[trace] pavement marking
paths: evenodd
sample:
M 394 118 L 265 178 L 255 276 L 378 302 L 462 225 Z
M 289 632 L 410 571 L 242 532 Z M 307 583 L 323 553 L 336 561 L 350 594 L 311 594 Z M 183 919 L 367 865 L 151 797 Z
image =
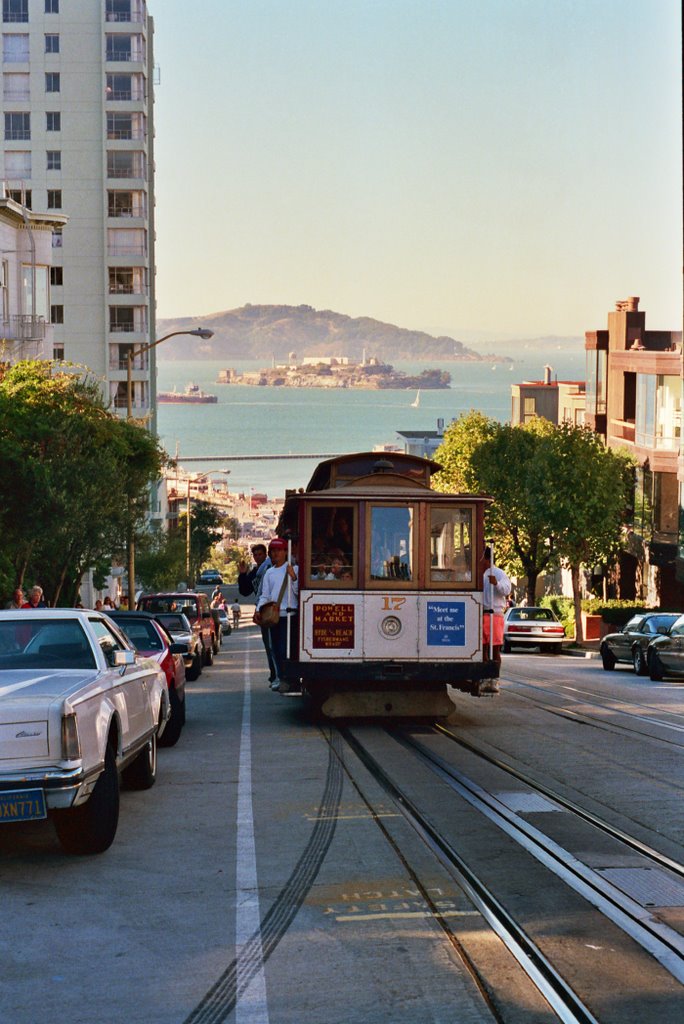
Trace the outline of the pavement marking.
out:
M 340 915 L 335 918 L 336 922 L 349 922 L 405 919 L 418 918 L 423 919 L 437 917 L 443 918 L 450 917 L 481 917 L 480 912 L 476 910 L 464 911 L 457 911 L 453 910 L 433 912 L 429 910 L 424 911 L 390 912 L 371 913 L 369 914 Z
M 236 954 L 237 998 L 235 1008 L 235 1024 L 269 1024 L 268 1006 L 263 957 L 252 794 L 251 710 L 250 646 L 245 647 L 244 694 L 240 744 L 237 807 L 236 912 Z M 252 971 L 255 955 L 258 962 L 257 970 Z

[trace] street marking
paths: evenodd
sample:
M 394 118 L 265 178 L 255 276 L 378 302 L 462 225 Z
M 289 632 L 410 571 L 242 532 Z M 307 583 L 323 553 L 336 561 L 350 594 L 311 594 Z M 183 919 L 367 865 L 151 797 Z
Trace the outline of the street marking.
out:
M 245 647 L 244 695 L 240 742 L 237 813 L 236 904 L 236 991 L 235 1024 L 269 1024 L 269 1018 L 262 944 L 252 793 L 250 645 Z M 255 955 L 259 964 L 252 977 L 252 967 Z
M 434 917 L 481 917 L 480 912 L 476 910 L 468 911 L 445 911 L 434 913 L 428 910 L 424 911 L 374 913 L 359 915 L 350 915 L 338 916 L 335 918 L 336 922 L 350 922 L 384 920 L 412 919 L 417 918 L 424 919 Z

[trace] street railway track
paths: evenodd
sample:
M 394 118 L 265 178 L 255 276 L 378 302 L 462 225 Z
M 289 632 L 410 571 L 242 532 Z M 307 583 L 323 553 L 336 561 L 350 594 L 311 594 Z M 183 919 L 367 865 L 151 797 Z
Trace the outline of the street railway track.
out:
M 655 920 L 647 909 L 524 820 L 495 797 L 427 747 L 404 727 L 383 730 L 454 792 L 493 823 L 637 943 L 680 983 L 684 984 L 684 937 L 662 922 Z M 446 867 L 549 1004 L 558 1019 L 569 1024 L 596 1022 L 596 1017 L 535 940 L 519 924 L 477 872 L 424 813 L 349 727 L 340 727 L 340 735 L 441 862 Z M 684 867 L 566 799 L 561 798 L 531 778 L 474 747 L 442 726 L 424 730 L 427 735 L 441 736 L 454 741 L 536 793 L 622 846 L 633 857 L 642 858 L 649 868 L 667 875 L 674 887 L 681 886 L 681 900 L 684 904 Z M 457 938 L 435 910 L 435 918 L 462 955 Z M 475 977 L 478 970 L 464 957 Z

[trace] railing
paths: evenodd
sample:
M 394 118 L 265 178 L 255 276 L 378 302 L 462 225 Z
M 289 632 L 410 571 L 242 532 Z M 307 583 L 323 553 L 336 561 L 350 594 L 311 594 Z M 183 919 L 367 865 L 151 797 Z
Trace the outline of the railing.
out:
M 126 129 L 108 129 L 107 134 L 107 140 L 142 141 L 146 140 L 146 133 L 143 129 L 135 128 L 137 129 L 130 128 Z
M 31 137 L 31 133 L 30 130 L 22 129 L 17 129 L 13 130 L 5 130 L 4 137 L 6 141 L 30 141 Z
M 13 12 L 10 11 L 3 13 L 3 23 L 28 23 L 29 20 L 28 16 L 28 12 Z
M 110 333 L 141 333 L 146 332 L 147 328 L 144 323 L 110 323 L 109 329 Z
M 116 257 L 126 257 L 131 256 L 145 258 L 147 255 L 146 247 L 141 245 L 135 246 L 131 245 L 127 246 L 117 245 L 110 245 L 108 248 L 108 255 Z
M 611 431 L 611 437 L 622 440 L 627 444 L 633 444 L 635 440 L 635 421 L 629 421 L 610 419 Z
M 22 315 L 13 315 L 2 321 L 2 330 L 4 335 L 11 340 L 30 342 L 36 342 L 41 341 L 45 338 L 46 324 L 43 316 Z
M 112 167 L 108 166 L 107 171 L 107 177 L 114 179 L 123 179 L 142 178 L 145 176 L 142 167 Z
M 9 86 L 6 86 L 3 92 L 3 99 L 7 101 L 26 101 L 30 100 L 30 89 L 23 88 L 23 89 L 10 88 Z
M 114 101 L 122 102 L 137 101 L 145 101 L 145 95 L 144 90 L 138 89 L 131 89 L 127 90 L 116 90 L 106 91 L 106 98 L 107 102 Z M 28 94 L 24 98 L 29 99 Z

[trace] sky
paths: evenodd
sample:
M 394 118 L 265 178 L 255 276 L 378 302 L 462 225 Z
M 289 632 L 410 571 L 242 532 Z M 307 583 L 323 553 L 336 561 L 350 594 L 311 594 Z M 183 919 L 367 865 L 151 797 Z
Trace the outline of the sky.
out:
M 157 297 L 159 317 L 198 316 L 250 304 L 305 304 L 466 340 L 579 334 L 603 326 L 617 299 L 638 294 L 650 329 L 680 329 L 682 313 L 681 23 L 675 0 L 198 0 L 147 0 L 155 25 Z

